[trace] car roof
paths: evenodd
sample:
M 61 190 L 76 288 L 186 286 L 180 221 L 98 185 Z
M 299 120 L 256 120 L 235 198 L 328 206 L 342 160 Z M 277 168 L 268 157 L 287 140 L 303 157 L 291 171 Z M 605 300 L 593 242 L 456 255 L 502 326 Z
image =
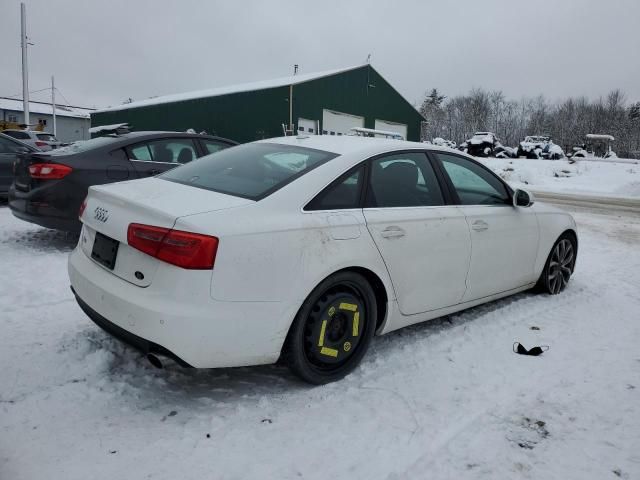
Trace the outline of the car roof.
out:
M 451 148 L 436 146 L 431 144 L 382 138 L 376 138 L 351 135 L 342 135 L 338 136 L 328 135 L 301 135 L 297 136 L 279 137 L 259 141 L 262 143 L 276 143 L 286 145 L 292 145 L 326 151 L 341 155 L 362 153 L 365 154 L 372 154 L 404 149 L 408 150 L 417 149 L 436 151 L 451 151 Z
M 103 135 L 103 137 L 109 137 L 109 138 L 125 140 L 130 139 L 134 139 L 146 137 L 165 136 L 165 135 L 185 137 L 204 138 L 210 138 L 228 142 L 234 144 L 238 143 L 230 139 L 209 134 L 192 133 L 188 132 L 172 131 L 134 131 L 121 134 L 113 134 Z

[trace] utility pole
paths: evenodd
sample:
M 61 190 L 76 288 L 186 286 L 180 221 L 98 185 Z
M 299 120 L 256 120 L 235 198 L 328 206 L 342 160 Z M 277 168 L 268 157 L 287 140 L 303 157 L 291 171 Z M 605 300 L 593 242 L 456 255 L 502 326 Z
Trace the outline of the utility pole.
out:
M 24 3 L 21 3 L 21 38 L 22 60 L 23 101 L 24 121 L 28 129 L 29 121 L 29 100 L 28 77 L 28 70 L 27 47 L 28 43 L 26 25 L 26 7 Z
M 54 76 L 52 76 L 51 79 L 51 87 L 52 105 L 53 127 L 53 136 L 56 137 L 56 110 L 55 93 L 55 89 Z

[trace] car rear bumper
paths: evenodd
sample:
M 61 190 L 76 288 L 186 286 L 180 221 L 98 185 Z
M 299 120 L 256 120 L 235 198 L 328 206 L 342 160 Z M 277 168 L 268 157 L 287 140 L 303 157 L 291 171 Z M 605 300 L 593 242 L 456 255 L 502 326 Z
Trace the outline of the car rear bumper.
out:
M 8 195 L 8 204 L 14 216 L 22 220 L 48 228 L 73 232 L 79 232 L 81 228 L 81 224 L 74 214 L 78 212 L 71 213 L 67 211 L 63 211 L 53 205 L 48 197 L 35 192 L 22 192 L 18 190 L 13 185 L 9 188 Z
M 143 351 L 170 356 L 182 363 L 199 368 L 231 367 L 274 363 L 278 358 L 289 327 L 283 328 L 283 319 L 291 319 L 297 310 L 294 306 L 287 307 L 281 302 L 227 302 L 213 300 L 209 294 L 210 280 L 205 282 L 198 276 L 190 276 L 192 271 L 181 269 L 174 278 L 156 279 L 150 287 L 138 287 L 116 276 L 89 258 L 80 248 L 76 248 L 69 257 L 68 270 L 72 288 L 81 307 L 92 320 L 106 331 Z
M 178 363 L 184 367 L 192 367 L 190 365 L 173 353 L 164 347 L 149 341 L 141 337 L 137 336 L 126 330 L 111 322 L 94 310 L 78 296 L 72 286 L 71 288 L 78 304 L 88 317 L 97 325 L 105 331 L 113 336 L 139 350 L 143 353 L 153 353 L 169 357 L 173 359 Z

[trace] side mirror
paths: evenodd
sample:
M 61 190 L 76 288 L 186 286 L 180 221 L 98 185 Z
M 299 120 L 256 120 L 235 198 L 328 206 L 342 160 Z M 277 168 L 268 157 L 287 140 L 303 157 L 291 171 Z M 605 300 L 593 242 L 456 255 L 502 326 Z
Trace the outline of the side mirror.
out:
M 513 196 L 513 207 L 529 207 L 533 205 L 535 201 L 533 194 L 521 189 L 516 189 Z

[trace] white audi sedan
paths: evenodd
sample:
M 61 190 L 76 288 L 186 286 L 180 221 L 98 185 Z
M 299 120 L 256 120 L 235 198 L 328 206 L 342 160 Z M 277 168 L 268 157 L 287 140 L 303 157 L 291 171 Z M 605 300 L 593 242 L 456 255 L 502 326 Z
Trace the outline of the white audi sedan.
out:
M 197 160 L 153 178 L 91 187 L 80 213 L 83 228 L 78 245 L 69 258 L 69 278 L 79 305 L 99 327 L 142 350 L 157 367 L 162 365 L 160 357 L 171 357 L 183 365 L 204 368 L 269 364 L 281 358 L 303 379 L 316 385 L 340 379 L 359 364 L 374 336 L 536 287 L 552 295 L 564 290 L 574 269 L 578 247 L 575 221 L 569 214 L 536 202 L 528 192 L 512 189 L 489 169 L 466 154 L 430 145 L 393 140 L 343 136 L 302 136 L 266 140 L 237 146 Z

